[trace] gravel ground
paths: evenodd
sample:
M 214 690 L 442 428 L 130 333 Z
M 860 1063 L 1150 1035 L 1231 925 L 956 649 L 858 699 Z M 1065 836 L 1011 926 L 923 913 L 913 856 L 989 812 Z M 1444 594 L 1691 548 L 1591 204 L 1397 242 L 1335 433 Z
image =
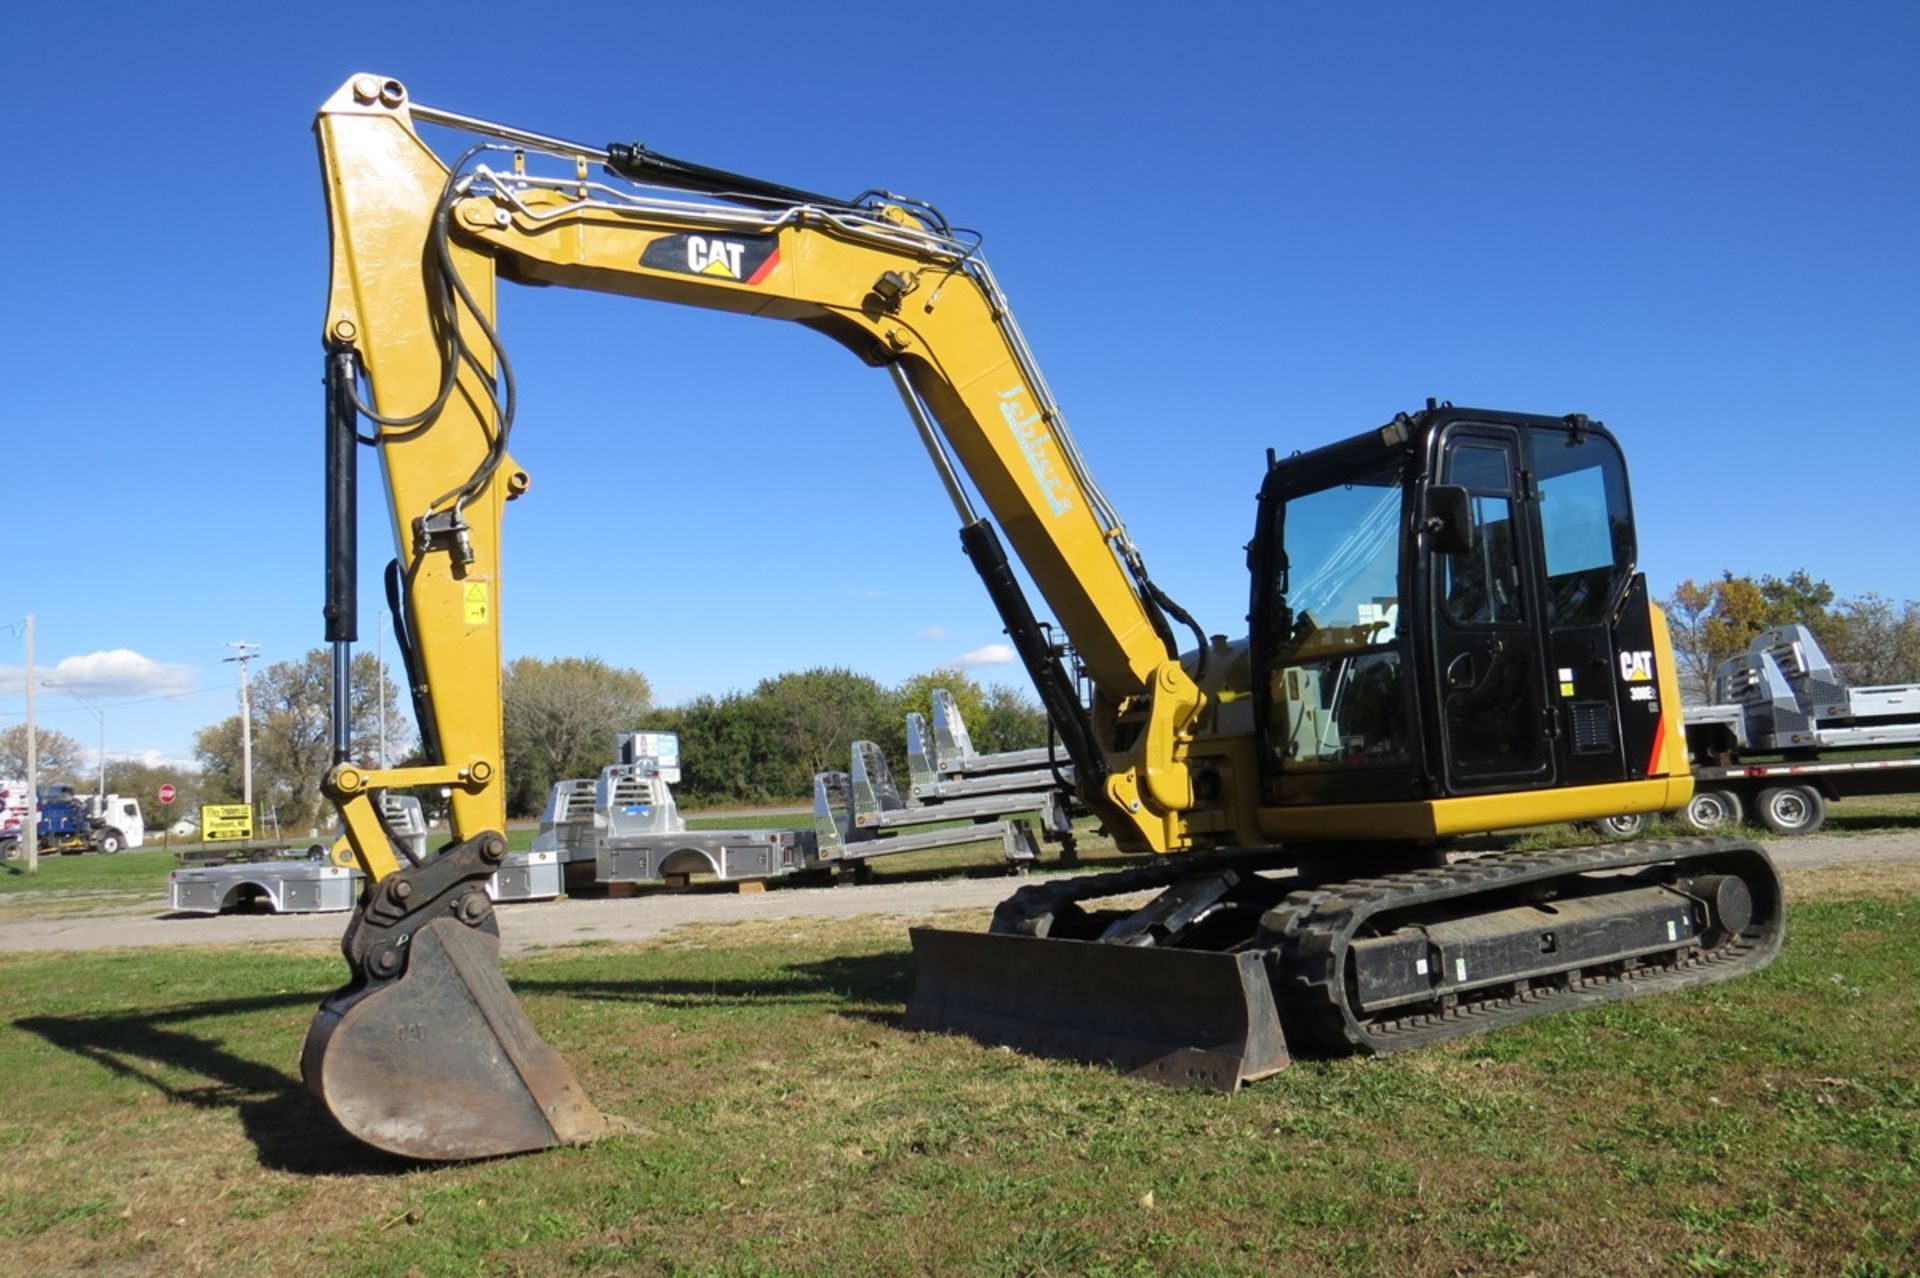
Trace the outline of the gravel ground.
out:
M 738 895 L 723 891 L 645 894 L 626 899 L 587 899 L 507 905 L 500 910 L 504 954 L 587 940 L 633 942 L 656 938 L 685 925 L 781 919 L 875 917 L 917 922 L 950 911 L 990 909 L 1022 882 L 1042 881 L 1033 879 L 961 878 L 853 887 L 794 888 Z M 82 900 L 16 899 L 0 908 L 0 951 L 46 952 L 173 946 L 335 943 L 343 930 L 347 914 L 186 916 L 122 898 L 90 907 Z M 1768 847 L 1782 870 L 1920 864 L 1920 830 L 1822 836 L 1772 842 Z

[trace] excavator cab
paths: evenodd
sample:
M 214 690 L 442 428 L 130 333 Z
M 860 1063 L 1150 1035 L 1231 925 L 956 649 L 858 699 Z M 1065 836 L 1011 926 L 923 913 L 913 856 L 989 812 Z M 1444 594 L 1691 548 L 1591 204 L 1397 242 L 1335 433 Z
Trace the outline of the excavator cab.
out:
M 1683 806 L 1692 789 L 1681 744 L 1666 735 L 1679 703 L 1667 635 L 1640 576 L 1625 465 L 1617 442 L 1593 421 L 1432 406 L 1374 431 L 1269 464 L 1251 544 L 1250 670 L 1263 851 L 1224 849 L 1160 865 L 1024 888 L 999 908 L 987 934 L 915 929 L 920 978 L 907 1020 L 1033 1051 L 1098 1060 L 1162 1082 L 1230 1090 L 1284 1067 L 1295 1050 L 1391 1053 L 1562 1008 L 1723 979 L 1764 966 L 1784 935 L 1779 882 L 1761 849 L 1726 839 L 1447 859 L 1443 837 Z
M 1620 813 L 1671 807 L 1662 712 L 1675 690 L 1659 686 L 1653 613 L 1636 557 L 1633 513 L 1621 449 L 1603 427 L 1582 417 L 1554 418 L 1449 407 L 1398 418 L 1382 429 L 1274 462 L 1262 490 L 1251 558 L 1251 639 L 1262 804 L 1273 820 L 1327 838 L 1428 838 L 1483 826 L 1474 796 L 1499 796 L 1511 807 L 1539 795 L 1541 820 L 1592 800 L 1585 787 L 1617 786 Z

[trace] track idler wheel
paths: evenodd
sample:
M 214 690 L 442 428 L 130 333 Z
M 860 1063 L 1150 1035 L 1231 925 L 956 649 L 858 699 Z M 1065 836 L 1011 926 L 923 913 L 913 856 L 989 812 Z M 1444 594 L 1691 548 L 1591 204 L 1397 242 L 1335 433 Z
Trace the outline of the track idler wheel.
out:
M 424 1161 L 481 1158 L 584 1142 L 605 1133 L 607 1121 L 590 1102 L 564 1059 L 541 1039 L 500 971 L 498 927 L 484 884 L 506 856 L 504 837 L 490 831 L 398 873 L 369 889 L 341 944 L 353 979 L 323 1002 L 307 1033 L 301 1068 L 308 1087 L 343 1129 L 369 1146 Z

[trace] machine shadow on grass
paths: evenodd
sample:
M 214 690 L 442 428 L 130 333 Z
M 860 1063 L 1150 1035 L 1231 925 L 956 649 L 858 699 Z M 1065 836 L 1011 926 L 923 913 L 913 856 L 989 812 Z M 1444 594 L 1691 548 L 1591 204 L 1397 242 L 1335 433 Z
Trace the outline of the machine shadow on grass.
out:
M 710 978 L 666 979 L 655 978 L 566 980 L 554 978 L 522 977 L 511 982 L 520 994 L 550 994 L 591 1001 L 645 1003 L 688 1008 L 809 1004 L 898 1029 L 914 980 L 912 956 L 905 950 L 869 955 L 831 957 L 782 967 L 777 975 L 729 980 Z
M 319 1004 L 318 994 L 304 992 L 196 1003 L 151 1011 L 78 1016 L 37 1016 L 15 1019 L 13 1026 L 120 1076 L 146 1084 L 171 1100 L 201 1108 L 233 1109 L 259 1153 L 261 1164 L 271 1169 L 309 1175 L 393 1175 L 407 1170 L 410 1164 L 367 1148 L 340 1131 L 313 1098 L 298 1075 L 233 1053 L 212 1037 L 186 1030 L 181 1024 Z M 175 1083 L 162 1076 L 169 1068 L 189 1072 L 198 1078 Z
M 338 1129 L 296 1074 L 234 1053 L 211 1034 L 187 1029 L 186 1024 L 318 1005 L 319 993 L 301 992 L 195 1003 L 143 1012 L 19 1017 L 12 1026 L 119 1076 L 141 1082 L 173 1101 L 201 1108 L 234 1110 L 265 1168 L 307 1175 L 393 1175 L 416 1165 L 365 1147 Z M 786 967 L 779 976 L 751 979 L 522 979 L 512 982 L 520 993 L 693 1008 L 796 1003 L 838 1007 L 845 1014 L 898 1028 L 912 981 L 911 956 L 903 952 L 827 959 Z M 193 1076 L 174 1082 L 164 1075 L 175 1069 Z

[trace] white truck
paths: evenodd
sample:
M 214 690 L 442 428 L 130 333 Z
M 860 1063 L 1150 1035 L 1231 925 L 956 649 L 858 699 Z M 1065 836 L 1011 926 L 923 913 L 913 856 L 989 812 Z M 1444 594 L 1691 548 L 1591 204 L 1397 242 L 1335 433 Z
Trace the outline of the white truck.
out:
M 81 792 L 68 785 L 43 785 L 40 807 L 42 851 L 117 853 L 144 845 L 145 826 L 138 799 L 118 795 Z M 28 806 L 28 789 L 25 780 L 0 778 L 0 848 L 11 856 L 23 835 Z
M 109 793 L 103 798 L 96 794 L 77 795 L 95 831 L 96 848 L 103 852 L 139 849 L 145 842 L 145 821 L 138 799 Z

